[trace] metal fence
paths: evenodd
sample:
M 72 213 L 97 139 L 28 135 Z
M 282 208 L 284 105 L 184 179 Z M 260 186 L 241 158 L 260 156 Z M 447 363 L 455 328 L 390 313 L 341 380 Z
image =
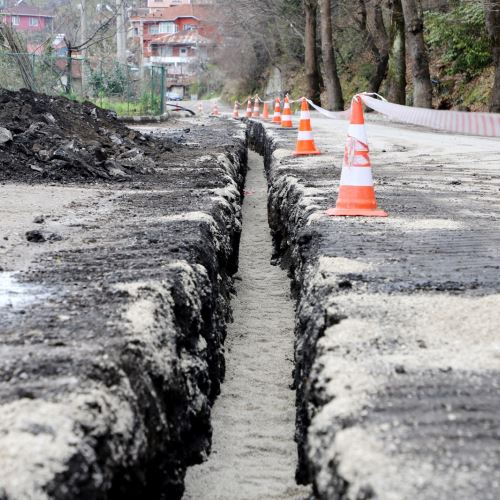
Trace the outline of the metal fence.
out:
M 88 58 L 30 54 L 17 54 L 6 52 L 0 52 L 0 87 L 12 90 L 23 88 L 30 88 L 35 91 L 52 95 L 63 95 L 76 100 L 87 100 L 107 109 L 112 109 L 121 115 L 163 115 L 165 105 L 166 75 L 164 66 L 152 66 L 141 69 L 130 65 L 123 65 L 111 59 Z

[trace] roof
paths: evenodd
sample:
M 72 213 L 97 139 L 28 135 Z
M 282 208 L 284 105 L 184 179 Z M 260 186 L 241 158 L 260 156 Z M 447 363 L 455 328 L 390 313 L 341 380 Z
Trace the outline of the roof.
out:
M 183 4 L 162 8 L 155 8 L 144 14 L 138 10 L 132 18 L 138 18 L 146 20 L 155 19 L 160 19 L 166 21 L 174 21 L 180 18 L 188 18 L 203 19 L 207 17 L 210 11 L 210 8 L 204 5 Z
M 55 16 L 49 12 L 34 6 L 28 5 L 21 3 L 17 5 L 9 8 L 2 9 L 1 15 L 17 15 L 22 16 L 41 17 L 45 17 L 52 18 Z
M 153 39 L 151 43 L 153 44 L 176 45 L 208 45 L 214 43 L 207 38 L 200 35 L 197 30 L 187 30 L 185 31 L 181 31 L 177 33 L 164 35 Z

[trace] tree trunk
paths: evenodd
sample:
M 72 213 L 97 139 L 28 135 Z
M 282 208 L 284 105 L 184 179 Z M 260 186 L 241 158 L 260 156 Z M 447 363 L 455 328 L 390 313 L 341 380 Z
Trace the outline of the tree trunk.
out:
M 427 50 L 425 45 L 423 33 L 424 25 L 417 4 L 417 0 L 402 0 L 402 7 L 406 28 L 408 47 L 412 64 L 413 86 L 413 105 L 417 107 L 432 108 L 432 88 L 430 78 Z
M 72 93 L 72 83 L 73 61 L 73 50 L 71 44 L 67 45 L 67 76 L 66 87 L 65 91 L 67 95 Z
M 375 0 L 371 3 L 364 0 L 358 0 L 355 19 L 360 29 L 364 32 L 366 45 L 372 54 L 375 62 L 375 69 L 369 79 L 368 86 L 368 91 L 373 92 L 378 92 L 383 81 L 386 77 L 389 57 L 389 46 L 387 33 L 384 25 L 381 7 L 381 0 Z M 371 17 L 371 29 L 368 28 L 367 17 L 368 17 L 367 8 L 367 4 L 369 5 Z
M 495 76 L 492 90 L 490 107 L 490 111 L 498 113 L 500 112 L 500 0 L 490 0 L 485 3 L 486 25 L 491 40 L 493 61 L 495 69 Z
M 373 45 L 375 50 L 372 51 L 375 58 L 376 68 L 369 82 L 369 92 L 379 92 L 381 84 L 386 77 L 387 73 L 389 57 L 389 45 L 388 36 L 384 24 L 381 6 L 381 0 L 376 0 L 371 2 L 373 10 L 373 37 L 374 41 Z
M 391 49 L 390 53 L 388 71 L 388 78 L 387 97 L 389 101 L 399 104 L 405 104 L 406 100 L 406 52 L 404 19 L 401 4 L 401 0 L 393 0 L 392 5 L 390 36 Z
M 304 35 L 305 51 L 305 64 L 306 82 L 307 86 L 306 93 L 307 97 L 319 105 L 320 101 L 320 83 L 317 60 L 316 47 L 316 15 L 317 7 L 316 0 L 304 0 L 305 14 L 305 31 Z
M 338 75 L 333 43 L 332 30 L 331 7 L 331 0 L 320 0 L 321 32 L 321 38 L 322 56 L 324 68 L 324 80 L 327 96 L 327 109 L 334 110 L 344 110 L 344 101 L 340 81 Z

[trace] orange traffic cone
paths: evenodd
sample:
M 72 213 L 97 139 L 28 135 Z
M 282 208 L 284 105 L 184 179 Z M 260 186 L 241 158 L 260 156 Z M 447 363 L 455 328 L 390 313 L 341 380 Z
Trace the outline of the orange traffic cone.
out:
M 232 112 L 232 117 L 236 119 L 239 118 L 239 103 L 236 101 L 234 105 L 233 114 Z
M 252 105 L 250 97 L 247 102 L 246 116 L 247 118 L 251 118 L 252 116 Z
M 311 155 L 320 154 L 320 151 L 316 147 L 313 137 L 311 125 L 309 108 L 307 100 L 303 97 L 302 101 L 298 136 L 296 144 L 296 148 L 292 155 Z
M 261 117 L 260 116 L 260 105 L 258 96 L 256 96 L 254 100 L 254 106 L 253 110 L 252 117 L 257 118 Z
M 269 114 L 268 103 L 269 102 L 265 101 L 263 107 L 262 119 L 267 121 L 268 119 L 269 121 Z
M 281 123 L 281 127 L 284 128 L 293 128 L 291 110 L 288 97 L 289 96 L 285 96 L 284 101 L 284 106 L 282 119 Z
M 220 116 L 220 115 L 217 103 L 215 103 L 213 107 L 212 114 L 211 112 L 212 116 Z
M 371 216 L 386 217 L 388 213 L 378 208 L 373 185 L 372 172 L 363 113 L 362 102 L 360 96 L 354 96 L 351 106 L 351 118 L 345 150 L 342 168 L 339 191 L 336 208 L 326 210 L 327 214 L 333 216 Z
M 276 98 L 275 103 L 274 115 L 273 116 L 272 123 L 281 124 L 281 116 L 280 103 L 280 99 L 278 98 Z

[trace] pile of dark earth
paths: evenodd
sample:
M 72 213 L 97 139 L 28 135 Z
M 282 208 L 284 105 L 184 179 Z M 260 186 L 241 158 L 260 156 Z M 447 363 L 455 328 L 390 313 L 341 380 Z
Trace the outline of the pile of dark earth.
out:
M 79 103 L 63 97 L 48 96 L 23 89 L 16 92 L 0 89 L 0 181 L 49 182 L 91 182 L 97 180 L 123 181 L 154 170 L 155 163 L 171 153 L 173 145 L 182 142 L 183 130 L 176 136 L 159 138 L 127 128 L 112 111 L 102 109 L 89 102 Z

